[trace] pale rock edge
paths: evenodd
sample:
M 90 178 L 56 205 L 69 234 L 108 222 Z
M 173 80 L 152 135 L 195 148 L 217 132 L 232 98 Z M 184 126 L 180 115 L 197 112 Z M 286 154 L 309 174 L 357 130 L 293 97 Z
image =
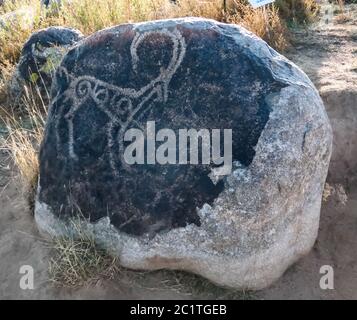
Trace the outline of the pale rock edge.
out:
M 249 168 L 236 167 L 231 175 L 227 177 L 227 188 L 221 193 L 212 206 L 205 205 L 197 211 L 201 219 L 201 227 L 192 224 L 182 228 L 177 228 L 165 233 L 158 234 L 152 239 L 146 236 L 134 237 L 118 231 L 111 225 L 108 218 L 103 218 L 94 224 L 81 219 L 81 228 L 92 235 L 98 244 L 120 259 L 120 264 L 127 268 L 153 270 L 164 268 L 189 271 L 200 275 L 219 285 L 241 289 L 262 289 L 278 279 L 289 266 L 310 251 L 317 237 L 322 194 L 332 147 L 332 131 L 322 101 L 312 83 L 302 71 L 289 61 L 268 47 L 266 43 L 244 29 L 239 27 L 199 18 L 185 18 L 136 24 L 136 29 L 142 31 L 184 23 L 185 27 L 198 27 L 191 22 L 200 22 L 200 26 L 214 28 L 226 33 L 259 60 L 264 61 L 268 55 L 272 58 L 270 66 L 273 76 L 288 85 L 278 95 L 267 98 L 271 108 L 270 116 L 256 147 L 256 154 Z M 76 236 L 76 228 L 70 223 L 56 217 L 48 205 L 40 202 L 37 197 L 35 208 L 35 220 L 41 232 L 52 237 L 71 235 Z M 310 127 L 306 128 L 306 122 L 310 122 Z

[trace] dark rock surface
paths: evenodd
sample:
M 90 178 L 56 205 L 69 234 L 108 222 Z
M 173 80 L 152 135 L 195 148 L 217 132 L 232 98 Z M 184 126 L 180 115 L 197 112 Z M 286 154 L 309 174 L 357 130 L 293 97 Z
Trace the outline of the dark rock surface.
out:
M 78 208 L 93 221 L 109 215 L 113 224 L 120 230 L 135 235 L 185 226 L 189 223 L 201 224 L 195 209 L 206 203 L 212 204 L 225 185 L 223 180 L 215 185 L 208 176 L 212 167 L 208 165 L 123 165 L 122 151 L 119 141 L 125 130 L 131 128 L 146 128 L 146 121 L 156 121 L 156 130 L 167 128 L 175 130 L 188 128 L 233 129 L 233 159 L 248 167 L 254 156 L 254 148 L 269 117 L 269 108 L 265 100 L 266 96 L 278 92 L 285 84 L 273 79 L 266 66 L 262 66 L 243 48 L 219 31 L 202 28 L 192 29 L 182 26 L 137 34 L 132 25 L 124 25 L 95 34 L 67 54 L 57 74 L 52 96 L 55 101 L 52 106 L 44 143 L 41 153 L 41 200 L 51 204 L 59 215 L 69 215 Z

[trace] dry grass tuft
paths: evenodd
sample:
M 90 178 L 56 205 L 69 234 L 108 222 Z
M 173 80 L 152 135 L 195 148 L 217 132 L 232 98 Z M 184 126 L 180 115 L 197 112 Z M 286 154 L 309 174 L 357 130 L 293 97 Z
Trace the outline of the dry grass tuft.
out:
M 33 90 L 26 88 L 22 102 L 25 106 L 24 113 L 20 116 L 14 111 L 9 112 L 7 108 L 1 108 L 4 115 L 1 119 L 4 123 L 8 133 L 5 139 L 3 148 L 8 151 L 13 161 L 18 169 L 22 184 L 24 188 L 24 192 L 29 202 L 31 211 L 33 209 L 34 197 L 35 191 L 37 187 L 37 183 L 39 171 L 38 154 L 39 147 L 43 137 L 43 133 L 46 116 L 46 107 L 37 88 Z
M 302 24 L 308 24 L 315 21 L 319 12 L 320 8 L 316 0 L 276 0 L 276 6 L 279 10 L 279 14 L 282 19 L 287 22 L 288 25 L 291 26 Z
M 116 258 L 111 257 L 107 252 L 98 248 L 95 243 L 92 237 L 86 233 L 82 231 L 76 226 L 79 233 L 79 237 L 73 238 L 69 237 L 55 238 L 51 247 L 55 253 L 49 263 L 49 271 L 50 281 L 56 286 L 76 288 L 88 284 L 94 284 L 102 280 L 114 278 L 119 273 L 120 269 Z M 77 224 L 73 220 L 72 224 Z
M 285 23 L 279 16 L 279 11 L 275 6 L 271 5 L 267 6 L 265 9 L 261 8 L 255 9 L 248 5 L 244 5 L 236 0 L 234 0 L 234 11 L 230 11 L 226 18 L 227 22 L 241 25 L 257 35 L 270 44 L 271 46 L 279 51 L 284 51 L 289 45 L 289 33 Z

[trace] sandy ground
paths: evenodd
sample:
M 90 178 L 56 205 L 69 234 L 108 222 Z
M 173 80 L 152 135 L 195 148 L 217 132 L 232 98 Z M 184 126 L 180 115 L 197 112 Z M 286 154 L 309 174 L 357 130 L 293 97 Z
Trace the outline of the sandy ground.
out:
M 168 272 L 139 273 L 131 272 L 120 275 L 117 279 L 104 281 L 77 289 L 56 288 L 48 280 L 48 262 L 51 255 L 50 245 L 43 240 L 38 233 L 33 220 L 21 195 L 21 188 L 6 153 L 0 150 L 0 299 L 180 299 L 221 298 L 230 297 L 230 291 L 217 288 L 212 285 L 203 283 L 209 289 L 194 293 L 183 285 L 173 286 L 178 273 Z M 322 206 L 319 236 L 312 251 L 289 269 L 277 282 L 267 289 L 254 293 L 253 297 L 257 299 L 357 299 L 357 184 L 354 178 L 355 169 L 350 163 L 339 166 L 336 161 L 334 168 L 339 174 L 330 173 L 329 179 L 332 186 L 336 182 L 343 183 L 348 199 L 344 206 L 338 194 L 333 194 Z M 309 30 L 297 30 L 293 49 L 287 55 L 307 73 L 319 89 L 324 100 L 331 99 L 330 108 L 338 107 L 338 101 L 332 99 L 339 91 L 348 91 L 351 97 L 346 100 L 344 93 L 342 104 L 356 107 L 357 69 L 357 31 L 356 27 L 357 11 L 355 6 L 350 19 L 339 25 L 332 19 L 326 24 L 316 26 Z M 19 285 L 20 277 L 19 270 L 22 265 L 32 265 L 35 272 L 35 290 L 22 290 Z M 322 265 L 331 265 L 334 269 L 334 290 L 321 290 L 319 284 L 321 275 L 319 271 Z M 347 168 L 350 170 L 345 178 Z M 165 285 L 169 280 L 171 285 Z M 356 152 L 352 157 L 357 158 Z M 347 141 L 347 145 L 353 142 Z

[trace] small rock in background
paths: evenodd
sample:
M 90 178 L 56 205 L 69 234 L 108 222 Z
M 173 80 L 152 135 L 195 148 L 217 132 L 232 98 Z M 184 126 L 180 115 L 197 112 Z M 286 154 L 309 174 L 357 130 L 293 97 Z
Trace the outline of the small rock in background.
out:
M 20 9 L 16 10 L 12 12 L 9 12 L 0 16 L 0 30 L 6 31 L 11 30 L 15 25 L 17 29 L 19 27 L 22 29 L 28 29 L 32 28 L 34 22 L 35 14 L 35 10 L 32 8 L 27 6 Z
M 25 44 L 22 50 L 19 62 L 16 68 L 14 75 L 11 80 L 9 88 L 10 95 L 17 100 L 21 97 L 24 85 L 37 85 L 40 89 L 41 92 L 45 97 L 47 92 L 49 93 L 51 86 L 53 74 L 63 57 L 70 47 L 80 40 L 83 36 L 81 32 L 74 29 L 62 27 L 51 27 L 38 31 L 31 35 L 31 36 Z

